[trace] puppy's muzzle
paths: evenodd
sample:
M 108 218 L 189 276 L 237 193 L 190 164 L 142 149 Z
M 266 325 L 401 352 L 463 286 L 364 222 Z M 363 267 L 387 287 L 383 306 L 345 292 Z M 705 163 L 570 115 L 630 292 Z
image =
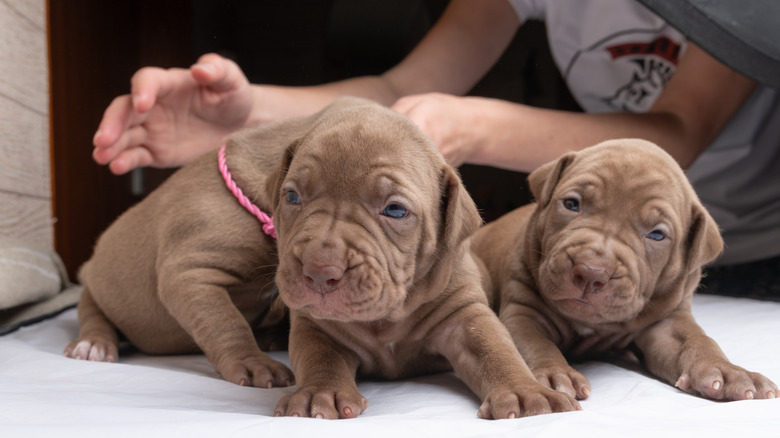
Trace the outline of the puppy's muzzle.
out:
M 599 241 L 568 248 L 564 251 L 565 256 L 560 258 L 558 270 L 568 279 L 570 298 L 582 299 L 599 302 L 605 300 L 612 301 L 623 298 L 626 292 L 625 285 L 620 281 L 620 270 L 626 270 L 615 251 L 618 251 L 617 245 L 605 244 Z M 599 295 L 608 295 L 609 297 Z
M 611 275 L 604 266 L 591 262 L 580 262 L 573 265 L 571 282 L 582 291 L 584 295 L 593 294 L 601 292 L 609 280 Z
M 323 295 L 334 291 L 340 286 L 343 278 L 346 271 L 345 267 L 332 264 L 319 264 L 312 262 L 302 264 L 302 273 L 307 286 L 311 289 Z
M 641 298 L 637 292 L 636 276 L 633 272 L 636 268 L 631 264 L 630 249 L 609 239 L 597 238 L 595 239 L 584 239 L 570 245 L 564 244 L 548 261 L 548 265 L 542 274 L 547 287 L 545 292 L 549 298 L 555 301 L 560 310 L 572 317 L 583 321 L 596 322 L 619 321 L 630 317 L 638 311 L 641 305 Z

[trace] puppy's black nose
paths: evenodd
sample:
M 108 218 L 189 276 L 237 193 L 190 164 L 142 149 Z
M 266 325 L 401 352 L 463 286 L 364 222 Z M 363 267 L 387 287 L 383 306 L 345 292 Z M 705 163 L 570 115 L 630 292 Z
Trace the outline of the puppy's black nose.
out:
M 572 281 L 576 287 L 583 291 L 583 293 L 597 293 L 605 286 L 610 277 L 604 268 L 600 267 L 593 267 L 583 263 L 578 263 L 574 265 L 572 277 Z
M 329 293 L 338 288 L 345 272 L 344 268 L 333 265 L 325 265 L 305 264 L 303 267 L 303 274 L 307 283 L 308 287 L 322 294 Z

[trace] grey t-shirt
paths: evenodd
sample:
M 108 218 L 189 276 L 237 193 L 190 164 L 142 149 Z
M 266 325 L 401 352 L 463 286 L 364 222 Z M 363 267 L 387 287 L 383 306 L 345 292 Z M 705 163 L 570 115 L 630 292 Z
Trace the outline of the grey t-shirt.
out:
M 552 54 L 574 97 L 586 112 L 645 112 L 650 108 L 675 70 L 687 46 L 687 38 L 639 3 L 631 0 L 509 0 L 521 20 L 536 19 L 545 21 Z M 716 139 L 686 172 L 700 198 L 721 228 L 727 249 L 715 264 L 734 264 L 780 255 L 780 93 L 775 89 L 760 85 Z

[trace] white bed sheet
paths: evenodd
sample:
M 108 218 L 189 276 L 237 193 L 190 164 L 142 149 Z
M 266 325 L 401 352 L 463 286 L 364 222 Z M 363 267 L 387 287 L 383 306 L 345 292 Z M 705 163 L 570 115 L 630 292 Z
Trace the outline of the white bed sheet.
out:
M 603 437 L 736 436 L 780 436 L 780 399 L 722 403 L 691 396 L 648 376 L 610 364 L 593 361 L 576 366 L 592 382 L 592 396 L 581 404 L 584 411 L 499 421 L 476 419 L 479 401 L 452 372 L 392 382 L 359 382 L 359 389 L 372 406 L 357 419 L 331 421 L 296 418 L 275 418 L 271 415 L 278 399 L 292 388 L 259 389 L 235 386 L 219 378 L 202 355 L 155 357 L 134 353 L 113 364 L 78 361 L 62 357 L 62 349 L 77 333 L 76 312 L 74 308 L 54 318 L 0 337 L 0 437 L 148 437 L 152 436 L 221 437 L 344 437 L 357 436 L 406 438 L 420 436 L 440 437 L 551 436 Z M 780 383 L 780 303 L 701 295 L 694 298 L 694 314 L 701 325 L 720 345 L 732 361 Z M 287 353 L 273 353 L 275 358 L 287 362 Z

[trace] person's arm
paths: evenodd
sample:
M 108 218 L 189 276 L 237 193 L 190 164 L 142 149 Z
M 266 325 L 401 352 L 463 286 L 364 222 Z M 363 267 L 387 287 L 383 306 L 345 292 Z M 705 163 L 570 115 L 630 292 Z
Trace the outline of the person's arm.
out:
M 222 139 L 245 124 L 253 105 L 253 96 L 250 84 L 238 66 L 233 62 L 214 54 L 201 56 L 197 64 L 188 69 L 164 69 L 153 67 L 145 67 L 136 72 L 131 79 L 131 93 L 115 98 L 106 109 L 93 139 L 93 159 L 100 164 L 108 164 L 111 171 L 116 174 L 122 174 L 140 166 L 171 167 L 178 166 L 206 151 L 219 146 Z
M 389 105 L 404 95 L 433 91 L 461 94 L 469 90 L 496 61 L 511 40 L 520 23 L 507 0 L 452 0 L 442 17 L 412 52 L 398 65 L 380 76 L 362 77 L 312 87 L 284 87 L 265 85 L 250 85 L 240 68 L 233 62 L 214 54 L 204 55 L 190 70 L 147 68 L 141 69 L 133 76 L 131 93 L 117 98 L 107 108 L 93 141 L 95 148 L 93 155 L 96 162 L 109 165 L 113 173 L 121 174 L 140 166 L 170 167 L 181 165 L 207 150 L 218 147 L 225 137 L 235 130 L 252 125 L 316 112 L 338 97 L 345 95 L 364 97 Z
M 536 108 L 494 99 L 471 97 L 460 98 L 437 94 L 413 96 L 400 100 L 394 107 L 414 120 L 434 141 L 451 164 L 457 165 L 466 162 L 528 172 L 568 151 L 578 150 L 608 139 L 619 138 L 642 138 L 655 142 L 668 151 L 686 169 L 714 139 L 753 91 L 755 84 L 717 61 L 691 43 L 676 71 L 662 93 L 647 113 L 620 113 L 586 114 Z
M 327 84 L 307 87 L 282 87 L 270 85 L 253 85 L 255 105 L 248 124 L 270 121 L 314 112 L 322 108 L 339 96 L 348 95 L 368 98 L 389 106 L 403 96 L 429 92 L 437 92 L 462 95 L 469 91 L 496 62 L 509 44 L 521 23 L 507 0 L 452 0 L 440 18 L 414 49 L 397 65 L 381 75 L 353 78 Z

